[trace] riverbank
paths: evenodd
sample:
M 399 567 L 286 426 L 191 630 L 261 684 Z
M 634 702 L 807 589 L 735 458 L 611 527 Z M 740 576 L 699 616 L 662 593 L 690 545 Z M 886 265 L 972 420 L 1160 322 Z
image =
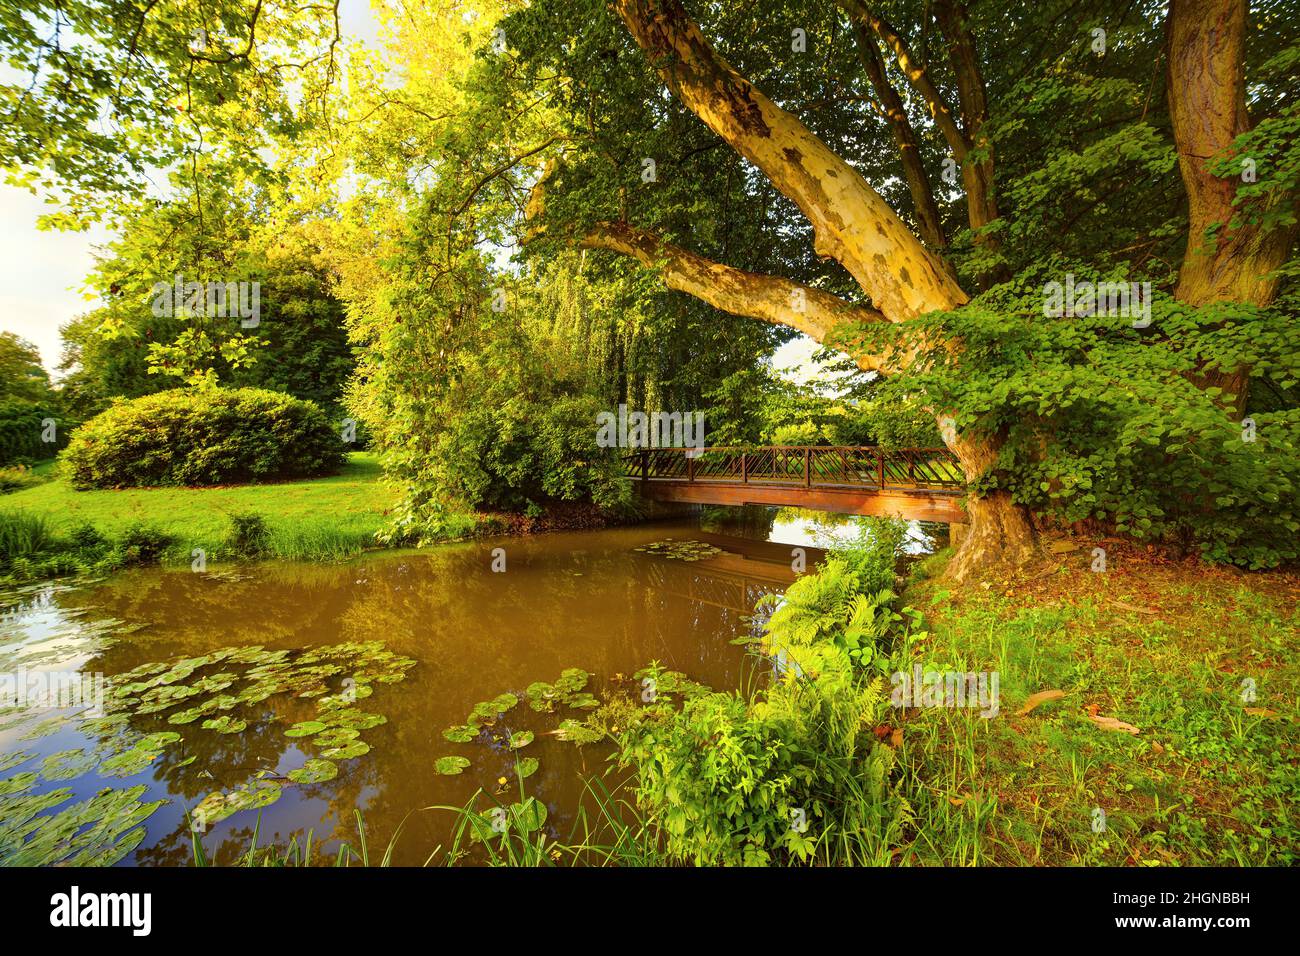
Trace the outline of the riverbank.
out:
M 260 558 L 314 562 L 340 560 L 385 547 L 375 536 L 388 524 L 390 510 L 397 504 L 398 492 L 383 481 L 377 454 L 355 451 L 337 475 L 292 482 L 205 488 L 155 488 L 79 491 L 57 475 L 54 461 L 33 468 L 21 489 L 0 496 L 0 581 L 27 581 L 82 571 L 103 572 L 134 564 L 191 565 L 200 551 L 205 563 Z M 491 534 L 517 535 L 606 526 L 611 520 L 588 505 L 562 503 L 535 516 L 467 513 L 448 523 L 445 540 Z
M 1293 811 L 1300 799 L 1300 662 L 1297 658 L 1300 576 L 1292 572 L 1248 573 L 1193 561 L 1171 561 L 1140 548 L 1111 542 L 1062 542 L 1059 547 L 1078 545 L 1024 574 L 957 589 L 937 578 L 943 555 L 918 566 L 904 600 L 925 613 L 930 636 L 910 658 L 928 668 L 999 673 L 1001 710 L 995 720 L 961 709 L 917 708 L 898 721 L 902 792 L 916 816 L 908 841 L 894 851 L 895 863 L 925 865 L 1291 865 L 1300 857 L 1300 828 Z M 1093 571 L 1095 544 L 1107 547 L 1105 571 Z

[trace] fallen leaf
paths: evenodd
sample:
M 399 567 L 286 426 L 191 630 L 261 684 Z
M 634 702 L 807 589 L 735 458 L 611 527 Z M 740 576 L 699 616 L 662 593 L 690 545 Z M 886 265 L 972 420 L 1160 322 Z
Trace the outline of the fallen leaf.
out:
M 1163 754 L 1165 752 L 1165 748 L 1158 742 L 1152 742 L 1152 749 L 1157 753 Z
M 1243 712 L 1252 715 L 1262 717 L 1268 719 L 1276 718 L 1282 716 L 1277 712 L 1266 708 L 1246 707 Z
M 1109 602 L 1114 606 L 1121 609 L 1146 614 L 1155 614 L 1159 611 L 1149 608 L 1144 608 L 1116 600 Z
M 1123 732 L 1136 735 L 1140 733 L 1139 728 L 1125 722 L 1112 717 L 1090 714 L 1089 719 L 1102 729 L 1107 730 Z
M 1062 698 L 1065 696 L 1065 691 L 1057 689 L 1053 689 L 1035 693 L 1026 700 L 1025 704 L 1017 713 L 1018 717 L 1028 714 L 1041 704 L 1045 702 Z
M 891 746 L 895 748 L 901 747 L 903 740 L 903 732 L 902 728 L 896 728 L 891 735 Z

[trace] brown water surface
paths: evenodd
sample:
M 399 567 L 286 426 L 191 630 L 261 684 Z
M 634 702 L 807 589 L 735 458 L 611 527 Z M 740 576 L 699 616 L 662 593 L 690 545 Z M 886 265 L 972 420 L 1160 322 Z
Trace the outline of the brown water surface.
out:
M 448 743 L 442 731 L 465 720 L 472 706 L 509 690 L 522 698 L 529 683 L 555 680 L 564 668 L 579 667 L 594 675 L 587 689 L 598 696 L 639 690 L 631 675 L 653 661 L 717 689 L 735 690 L 756 665 L 736 639 L 751 633 L 753 604 L 765 593 L 780 592 L 792 579 L 790 545 L 718 533 L 685 522 L 514 539 L 487 540 L 367 557 L 345 565 L 264 565 L 190 570 L 135 570 L 95 584 L 44 586 L 11 598 L 0 613 L 0 671 L 45 668 L 118 675 L 141 665 L 203 655 L 220 648 L 300 649 L 350 642 L 376 642 L 416 662 L 400 683 L 376 683 L 362 706 L 387 722 L 363 732 L 368 754 L 338 761 L 339 776 L 323 783 L 285 784 L 281 798 L 263 809 L 241 810 L 203 834 L 207 855 L 227 863 L 247 847 L 260 812 L 260 843 L 280 842 L 310 830 L 327 851 L 355 838 L 354 807 L 363 811 L 372 854 L 379 855 L 405 820 L 393 862 L 418 865 L 448 840 L 452 814 L 419 808 L 463 804 L 481 787 L 495 792 L 499 776 L 511 777 L 516 755 L 499 742 Z M 314 701 L 281 692 L 237 711 L 248 725 L 236 734 L 168 723 L 169 712 L 129 715 L 130 732 L 178 731 L 183 737 L 136 774 L 109 778 L 92 769 L 71 780 L 40 780 L 27 790 L 29 797 L 67 786 L 80 801 L 108 787 L 146 786 L 144 801 L 168 801 L 144 821 L 145 836 L 124 864 L 188 864 L 192 853 L 185 813 L 215 790 L 229 791 L 260 777 L 276 780 L 319 754 L 309 738 L 285 737 L 287 728 L 316 714 Z M 526 787 L 548 807 L 548 830 L 567 838 L 586 779 L 606 771 L 608 747 L 569 744 L 548 733 L 578 711 L 536 714 L 525 701 L 504 715 L 495 731 L 534 731 L 536 740 L 519 752 L 541 761 Z M 0 710 L 0 755 L 23 750 L 32 758 L 0 772 L 0 781 L 38 768 L 46 755 L 104 744 L 70 709 L 30 715 Z M 634 549 L 668 538 L 708 541 L 724 550 L 714 557 L 687 563 Z M 464 755 L 472 764 L 459 776 L 438 775 L 434 761 L 447 755 Z M 23 740 L 34 725 L 52 716 L 70 717 L 52 733 Z M 506 571 L 492 572 L 493 548 L 504 548 Z M 810 565 L 821 553 L 809 548 Z

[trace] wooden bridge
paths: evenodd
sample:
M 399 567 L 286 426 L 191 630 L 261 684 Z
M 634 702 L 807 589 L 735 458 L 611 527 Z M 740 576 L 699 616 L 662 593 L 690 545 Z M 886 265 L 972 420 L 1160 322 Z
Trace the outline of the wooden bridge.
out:
M 639 449 L 625 456 L 629 474 L 643 497 L 658 501 L 712 504 L 793 506 L 848 514 L 871 515 L 898 515 L 910 519 L 962 524 L 967 519 L 958 502 L 965 492 L 965 478 L 954 454 L 944 447 L 885 450 L 872 446 L 774 446 L 770 447 L 659 448 Z

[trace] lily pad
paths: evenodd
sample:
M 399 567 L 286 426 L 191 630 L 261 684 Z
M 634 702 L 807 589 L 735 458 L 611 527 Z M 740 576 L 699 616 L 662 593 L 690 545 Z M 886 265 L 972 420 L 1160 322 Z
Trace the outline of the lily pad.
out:
M 445 756 L 437 759 L 435 763 L 435 769 L 437 773 L 444 775 L 458 775 L 471 765 L 471 761 L 465 757 L 459 756 Z
M 509 745 L 511 749 L 520 749 L 532 743 L 534 739 L 534 732 L 530 731 L 520 731 L 511 735 Z
M 288 773 L 288 779 L 296 783 L 307 784 L 324 782 L 336 777 L 338 773 L 338 766 L 330 760 L 312 758 L 307 760 L 303 766 Z
M 25 771 L 0 781 L 0 796 L 9 796 L 24 793 L 32 789 L 38 781 L 38 774 L 33 771 Z
M 457 743 L 467 743 L 474 739 L 478 734 L 478 730 L 467 724 L 465 725 L 456 725 L 448 728 L 443 731 L 444 738 L 450 742 Z
M 222 734 L 238 733 L 246 729 L 248 723 L 244 720 L 226 715 L 220 717 L 206 720 L 201 724 L 204 729 L 214 730 Z
M 29 760 L 34 756 L 29 753 L 21 751 L 16 751 L 10 753 L 0 754 L 0 772 L 4 772 Z
M 92 771 L 98 762 L 96 755 L 81 749 L 72 749 L 52 754 L 45 758 L 39 772 L 41 777 L 48 781 L 62 781 L 76 778 Z
M 370 746 L 360 741 L 353 741 L 343 746 L 331 748 L 322 751 L 323 757 L 337 760 L 354 758 L 362 756 L 370 751 Z
M 297 738 L 304 737 L 316 734 L 327 729 L 327 725 L 319 721 L 304 721 L 296 724 L 285 731 L 285 735 L 292 738 Z

